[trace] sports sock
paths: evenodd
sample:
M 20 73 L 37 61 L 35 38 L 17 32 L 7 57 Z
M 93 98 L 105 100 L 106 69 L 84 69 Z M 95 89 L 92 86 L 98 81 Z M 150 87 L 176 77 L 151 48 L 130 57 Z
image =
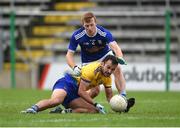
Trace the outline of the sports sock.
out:
M 33 105 L 31 108 L 37 112 L 38 112 L 38 106 L 37 105 Z
M 72 113 L 72 109 L 70 108 L 62 110 L 61 114 L 62 113 Z
M 122 90 L 120 93 L 120 95 L 127 97 L 126 96 L 126 90 Z

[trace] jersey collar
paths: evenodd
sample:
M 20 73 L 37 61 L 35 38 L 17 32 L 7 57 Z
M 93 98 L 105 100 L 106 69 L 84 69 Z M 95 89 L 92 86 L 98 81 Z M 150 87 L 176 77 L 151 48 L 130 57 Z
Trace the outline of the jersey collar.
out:
M 92 36 L 88 35 L 87 31 L 85 29 L 85 32 L 88 37 L 92 37 L 96 36 L 97 32 L 97 28 L 96 26 L 96 31 L 94 35 Z

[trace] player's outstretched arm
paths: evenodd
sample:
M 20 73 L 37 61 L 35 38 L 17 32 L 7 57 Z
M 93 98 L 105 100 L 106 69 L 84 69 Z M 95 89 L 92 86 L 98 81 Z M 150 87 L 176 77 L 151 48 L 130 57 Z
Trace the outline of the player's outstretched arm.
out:
M 68 65 L 69 65 L 73 70 L 74 66 L 76 66 L 74 59 L 74 52 L 70 50 L 68 50 L 66 56 L 66 60 Z
M 98 103 L 94 103 L 93 99 L 90 97 L 86 90 L 86 86 L 87 88 L 89 84 L 89 82 L 82 80 L 81 79 L 79 86 L 78 93 L 84 100 L 93 105 L 94 105 L 99 112 L 100 113 L 105 114 L 106 113 L 104 107 L 103 105 L 102 107 L 102 105 Z
M 94 105 L 93 99 L 92 99 L 86 91 L 87 90 L 86 87 L 88 87 L 90 83 L 81 79 L 79 86 L 78 93 L 84 100 L 93 105 Z
M 114 41 L 109 44 L 110 48 L 111 48 L 117 57 L 123 57 L 123 54 L 121 48 L 119 46 L 116 41 Z
M 68 64 L 72 69 L 73 71 L 73 75 L 78 76 L 81 74 L 81 68 L 75 64 L 74 57 L 74 52 L 70 50 L 68 50 L 66 56 L 66 60 Z
M 113 93 L 112 88 L 105 88 L 105 92 L 107 101 L 109 102 L 113 95 Z
M 123 65 L 126 65 L 127 64 L 124 58 L 123 59 L 123 54 L 121 49 L 117 43 L 118 42 L 114 41 L 110 43 L 110 47 L 113 51 L 115 54 L 116 57 L 117 55 L 118 61 L 119 63 Z

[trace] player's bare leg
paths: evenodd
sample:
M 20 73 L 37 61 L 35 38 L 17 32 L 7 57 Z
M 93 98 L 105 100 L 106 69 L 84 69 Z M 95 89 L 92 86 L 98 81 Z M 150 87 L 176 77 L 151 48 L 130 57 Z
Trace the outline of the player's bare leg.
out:
M 40 101 L 34 105 L 30 108 L 29 108 L 24 111 L 21 112 L 24 113 L 36 113 L 38 112 L 46 109 L 49 108 L 56 106 L 60 104 L 64 101 L 64 97 L 65 99 L 67 92 L 62 89 L 55 89 L 52 94 L 50 99 L 45 99 Z
M 68 107 L 69 107 L 68 109 L 64 109 L 64 110 L 59 107 L 55 107 L 57 108 L 49 113 L 96 113 L 98 112 L 95 106 L 91 104 L 90 104 L 80 97 L 76 99 L 75 99 L 69 103 Z
M 69 106 L 72 110 L 73 113 L 97 113 L 98 112 L 95 106 L 91 104 L 90 104 L 80 97 L 76 99 L 71 102 L 70 102 Z
M 40 111 L 45 110 L 45 109 L 54 107 L 62 103 L 63 102 L 66 95 L 67 94 L 66 91 L 65 91 L 62 89 L 55 89 L 52 94 L 50 99 L 47 99 L 39 101 L 36 105 L 37 105 L 39 109 L 37 110 Z

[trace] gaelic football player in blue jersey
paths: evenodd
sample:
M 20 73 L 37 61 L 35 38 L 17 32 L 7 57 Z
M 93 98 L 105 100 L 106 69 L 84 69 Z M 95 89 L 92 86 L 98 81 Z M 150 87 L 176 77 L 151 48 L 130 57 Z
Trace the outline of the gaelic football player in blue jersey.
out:
M 66 56 L 67 61 L 68 65 L 72 68 L 75 74 L 80 75 L 81 71 L 81 67 L 75 64 L 74 58 L 74 54 L 76 50 L 78 45 L 80 46 L 81 50 L 81 57 L 82 65 L 88 64 L 88 63 L 96 61 L 100 61 L 106 56 L 110 54 L 113 55 L 113 52 L 117 58 L 120 64 L 126 64 L 126 62 L 123 58 L 123 54 L 120 48 L 110 32 L 106 29 L 96 23 L 96 18 L 94 14 L 90 12 L 88 12 L 83 15 L 81 21 L 82 23 L 82 27 L 74 32 L 71 38 Z M 117 89 L 120 95 L 122 95 L 126 97 L 125 83 L 125 79 L 122 72 L 122 71 L 119 65 L 114 72 L 115 84 Z M 93 98 L 97 96 L 99 93 L 100 89 L 101 88 L 98 87 L 94 88 L 89 91 L 89 95 Z M 126 112 L 128 112 L 129 108 L 133 106 L 135 102 L 135 98 L 129 98 L 128 101 L 128 106 Z

